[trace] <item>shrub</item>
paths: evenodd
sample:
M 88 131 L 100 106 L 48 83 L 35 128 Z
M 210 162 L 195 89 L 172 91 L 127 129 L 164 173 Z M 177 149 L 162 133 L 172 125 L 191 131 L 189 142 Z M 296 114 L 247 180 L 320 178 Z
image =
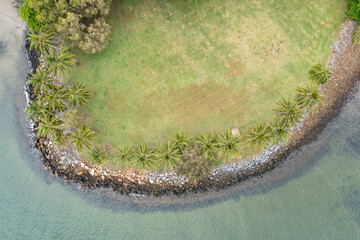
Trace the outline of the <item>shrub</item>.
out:
M 177 168 L 177 174 L 185 176 L 190 178 L 197 179 L 202 178 L 210 173 L 210 161 L 202 154 L 201 153 L 200 149 L 196 146 L 191 146 L 184 151 L 180 161 Z
M 360 44 L 360 30 L 358 27 L 357 30 L 353 32 L 353 36 L 352 39 L 355 45 L 356 44 Z
M 27 26 L 29 27 L 31 31 L 38 31 L 43 25 L 37 18 L 37 12 L 29 6 L 28 0 L 24 0 L 23 4 L 20 6 L 19 11 L 19 15 L 22 21 L 26 21 Z

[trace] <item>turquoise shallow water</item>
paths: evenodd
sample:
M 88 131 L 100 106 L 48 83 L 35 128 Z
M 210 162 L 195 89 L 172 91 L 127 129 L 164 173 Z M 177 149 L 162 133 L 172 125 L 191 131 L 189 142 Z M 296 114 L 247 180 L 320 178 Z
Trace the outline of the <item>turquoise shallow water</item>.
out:
M 149 208 L 145 212 L 136 207 L 130 207 L 121 201 L 108 201 L 97 194 L 80 193 L 76 188 L 63 185 L 43 171 L 37 153 L 30 150 L 23 110 L 24 106 L 23 85 L 27 70 L 24 66 L 26 62 L 22 52 L 22 32 L 6 19 L 0 16 L 0 111 L 0 239 L 360 239 L 360 93 L 356 93 L 354 98 L 343 110 L 341 116 L 330 124 L 318 141 L 292 157 L 294 164 L 285 164 L 284 168 L 298 168 L 295 172 L 273 184 L 273 179 L 278 177 L 279 171 L 268 174 L 261 179 L 263 183 L 254 189 L 237 191 L 236 186 L 227 196 L 206 204 L 199 204 L 185 210 L 181 208 L 153 209 Z M 296 164 L 306 159 L 306 164 Z

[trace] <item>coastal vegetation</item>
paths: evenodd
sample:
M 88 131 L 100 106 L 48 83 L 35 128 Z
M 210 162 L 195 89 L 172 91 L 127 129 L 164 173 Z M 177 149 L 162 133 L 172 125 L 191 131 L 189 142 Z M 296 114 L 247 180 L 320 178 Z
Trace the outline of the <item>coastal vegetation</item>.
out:
M 114 40 L 101 55 L 87 55 L 73 49 L 77 57 L 64 45 L 73 38 L 54 22 L 59 16 L 35 30 L 28 36 L 32 48 L 41 54 L 41 64 L 28 83 L 32 85 L 37 98 L 27 110 L 28 116 L 34 119 L 39 137 L 52 137 L 60 145 L 74 144 L 74 149 L 88 155 L 92 163 L 100 165 L 109 160 L 115 165 L 123 167 L 133 167 L 140 170 L 149 169 L 175 169 L 179 174 L 194 178 L 199 178 L 207 174 L 212 166 L 255 153 L 274 144 L 285 143 L 290 135 L 290 128 L 295 126 L 306 112 L 315 109 L 323 97 L 318 86 L 327 83 L 331 72 L 322 64 L 309 65 L 318 60 L 324 61 L 327 54 L 322 53 L 315 58 L 311 56 L 317 43 L 324 44 L 324 37 L 312 41 L 313 49 L 307 44 L 299 53 L 304 54 L 297 63 L 290 61 L 288 47 L 293 45 L 285 35 L 277 35 L 284 38 L 272 43 L 260 43 L 260 51 L 257 47 L 246 53 L 251 57 L 257 50 L 261 58 L 267 57 L 263 63 L 269 69 L 263 69 L 268 75 L 259 74 L 265 79 L 260 79 L 252 71 L 238 72 L 243 66 L 250 69 L 256 66 L 256 59 L 247 59 L 253 66 L 242 63 L 230 63 L 225 73 L 214 65 L 219 59 L 214 58 L 235 50 L 233 44 L 224 45 L 222 37 L 218 36 L 212 39 L 205 49 L 206 55 L 202 51 L 186 53 L 174 53 L 168 57 L 165 52 L 146 52 L 134 59 L 130 57 L 127 61 L 121 61 L 122 57 L 129 56 L 122 44 L 127 43 L 124 39 L 124 35 L 130 38 L 139 36 L 153 41 L 154 46 L 159 46 L 158 40 L 175 41 L 164 36 L 148 36 L 146 23 L 162 26 L 158 21 L 162 18 L 145 21 L 141 11 L 148 11 L 148 5 L 144 3 L 131 27 L 141 33 L 126 32 L 122 26 L 114 30 Z M 195 70 L 182 71 L 186 66 L 176 67 L 179 57 L 191 58 L 196 67 L 201 69 L 204 75 L 200 77 L 199 73 L 187 75 Z M 133 64 L 140 60 L 145 69 L 133 67 L 137 73 L 135 78 L 130 71 L 126 77 L 122 64 Z M 182 22 L 194 27 L 184 27 L 191 33 L 196 33 L 202 25 L 195 22 Z M 333 26 L 329 23 L 326 42 L 331 41 L 334 27 L 338 19 L 333 18 Z M 82 117 L 77 116 L 78 121 L 69 122 L 65 125 L 69 113 L 79 111 Z M 103 129 L 89 116 L 95 110 L 95 117 L 102 116 Z M 175 22 L 179 24 L 178 13 L 173 7 L 167 6 L 167 12 L 174 14 Z M 289 62 L 309 67 L 308 76 L 304 75 L 306 68 L 288 66 Z M 255 36 L 268 36 L 273 29 L 258 31 Z M 106 31 L 108 27 L 94 20 L 99 32 Z M 89 53 L 94 53 L 75 40 L 71 42 Z M 93 48 L 96 53 L 104 49 L 105 43 Z M 185 21 L 190 21 L 191 13 L 197 10 L 187 9 L 189 16 L 185 16 Z M 192 40 L 180 39 L 186 44 L 200 37 L 194 34 Z M 110 23 L 115 24 L 116 12 L 110 15 Z M 284 71 L 274 67 L 273 62 L 281 66 L 287 66 Z M 111 138 L 103 137 L 107 130 L 112 131 Z M 140 130 L 145 126 L 153 126 L 157 124 L 154 129 Z M 210 33 L 203 32 L 204 38 L 213 37 Z M 274 82 L 277 73 L 284 78 Z M 205 56 L 209 57 L 204 65 L 200 64 Z M 220 59 L 224 63 L 235 57 L 241 56 L 232 56 L 228 59 Z M 124 121 L 132 122 L 133 126 L 123 125 Z M 34 9 L 41 9 L 40 5 L 31 5 Z M 166 23 L 170 29 L 173 24 L 170 20 Z M 139 103 L 134 103 L 134 99 L 144 99 Z M 181 127 L 180 121 L 191 128 Z M 111 66 L 111 72 L 109 67 L 103 67 L 105 62 Z M 177 68 L 170 71 L 163 66 Z M 54 25 L 58 34 L 55 41 Z M 81 63 L 74 71 L 75 62 Z M 149 76 L 149 65 L 154 76 Z M 162 8 L 153 13 L 162 14 Z M 229 22 L 235 26 L 241 21 Z M 222 29 L 214 27 L 219 35 Z M 271 50 L 265 49 L 269 44 L 273 46 Z M 249 77 L 255 78 L 256 82 L 250 82 Z M 176 119 L 180 110 L 182 118 Z M 259 94 L 266 101 L 259 101 Z M 306 87 L 294 87 L 305 83 Z M 181 46 L 187 51 L 189 46 Z M 283 84 L 291 79 L 291 84 Z M 172 129 L 173 136 L 170 141 L 170 134 Z M 159 125 L 165 128 L 158 131 Z M 172 121 L 174 128 L 168 126 Z M 168 119 L 168 123 L 159 119 Z M 214 53 L 208 48 L 215 48 Z M 105 9 L 103 15 L 109 14 Z M 219 112 L 213 115 L 210 111 Z M 158 58 L 163 59 L 156 64 Z M 191 107 L 184 110 L 185 105 Z M 87 31 L 92 31 L 90 25 Z M 156 65 L 150 64 L 155 60 Z M 205 4 L 207 8 L 213 6 Z
M 25 0 L 20 8 L 19 13 L 20 17 L 27 22 L 27 24 L 32 31 L 37 31 L 45 26 L 50 29 L 54 30 L 61 35 L 62 39 L 70 42 L 84 51 L 91 54 L 100 52 L 107 46 L 111 30 L 105 19 L 109 13 L 112 0 L 75 0 L 69 1 L 47 0 L 43 1 L 33 0 Z

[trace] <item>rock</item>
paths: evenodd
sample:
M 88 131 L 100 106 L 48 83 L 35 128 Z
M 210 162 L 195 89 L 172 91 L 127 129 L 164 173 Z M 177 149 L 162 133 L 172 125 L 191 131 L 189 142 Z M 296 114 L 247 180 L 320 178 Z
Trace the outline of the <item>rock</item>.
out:
M 83 175 L 83 173 L 84 172 L 80 171 L 75 174 L 79 176 Z

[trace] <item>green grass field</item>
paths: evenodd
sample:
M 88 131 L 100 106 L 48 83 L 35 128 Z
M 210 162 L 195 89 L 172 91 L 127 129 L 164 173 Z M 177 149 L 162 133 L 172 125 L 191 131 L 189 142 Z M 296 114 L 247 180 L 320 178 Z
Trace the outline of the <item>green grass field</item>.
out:
M 80 65 L 70 76 L 71 80 L 82 82 L 94 92 L 90 102 L 83 111 L 86 116 L 84 121 L 98 131 L 99 143 L 114 146 L 118 144 L 140 144 L 145 143 L 152 146 L 168 140 L 174 131 L 186 129 L 193 135 L 214 132 L 228 128 L 238 128 L 243 129 L 251 122 L 271 119 L 277 101 L 284 97 L 294 96 L 296 86 L 304 86 L 308 80 L 307 76 L 308 68 L 314 63 L 327 61 L 331 54 L 330 47 L 338 35 L 346 10 L 346 0 L 199 0 L 195 3 L 182 0 L 154 0 L 148 1 L 114 0 L 109 22 L 112 26 L 111 42 L 103 53 L 96 55 L 88 55 L 77 52 Z

